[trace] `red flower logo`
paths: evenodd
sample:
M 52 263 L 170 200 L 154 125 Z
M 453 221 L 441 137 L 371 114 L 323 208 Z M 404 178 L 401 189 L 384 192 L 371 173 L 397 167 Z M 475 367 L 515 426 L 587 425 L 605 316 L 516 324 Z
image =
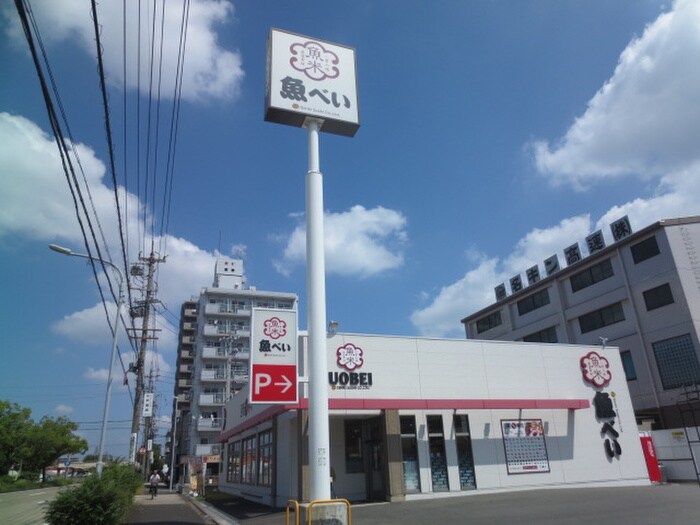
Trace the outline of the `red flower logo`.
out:
M 345 368 L 350 371 L 360 367 L 364 364 L 363 354 L 363 350 L 351 343 L 347 343 L 347 344 L 337 349 L 337 364 L 340 366 Z
M 277 339 L 286 335 L 287 333 L 286 322 L 276 317 L 274 317 L 265 321 L 264 322 L 264 326 L 263 333 L 267 336 L 273 339 Z
M 584 380 L 597 387 L 604 387 L 610 383 L 612 376 L 609 365 L 609 361 L 592 350 L 580 360 L 581 367 Z

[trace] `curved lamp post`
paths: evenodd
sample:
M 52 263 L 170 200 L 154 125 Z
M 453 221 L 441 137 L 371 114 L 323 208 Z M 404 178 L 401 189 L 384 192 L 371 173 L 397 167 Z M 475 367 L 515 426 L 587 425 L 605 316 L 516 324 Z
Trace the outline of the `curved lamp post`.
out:
M 84 254 L 76 253 L 67 248 L 50 243 L 49 248 L 54 251 L 64 255 L 82 258 L 100 262 L 109 266 L 113 269 L 119 281 L 118 301 L 115 319 L 112 345 L 108 377 L 105 398 L 102 423 L 98 451 L 98 458 L 96 468 L 97 476 L 101 477 L 104 465 L 103 458 L 106 432 L 111 395 L 114 362 L 116 353 L 117 343 L 118 324 L 120 315 L 120 311 L 123 303 L 123 274 L 116 265 L 106 260 Z

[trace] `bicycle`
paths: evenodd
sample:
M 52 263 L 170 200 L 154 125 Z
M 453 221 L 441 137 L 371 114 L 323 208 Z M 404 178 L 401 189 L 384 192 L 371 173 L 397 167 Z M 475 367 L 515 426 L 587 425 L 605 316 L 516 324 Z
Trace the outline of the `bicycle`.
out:
M 151 497 L 150 499 L 152 500 L 153 498 L 157 496 L 157 486 L 153 485 L 150 485 L 149 488 L 149 493 Z

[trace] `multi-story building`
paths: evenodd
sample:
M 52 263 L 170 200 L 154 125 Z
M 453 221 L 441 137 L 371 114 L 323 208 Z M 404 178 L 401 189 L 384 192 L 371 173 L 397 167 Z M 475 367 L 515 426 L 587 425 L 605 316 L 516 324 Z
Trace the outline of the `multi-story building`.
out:
M 618 346 L 638 423 L 664 429 L 685 425 L 678 404 L 685 402 L 684 389 L 700 382 L 700 216 L 659 221 L 633 234 L 629 229 L 608 247 L 603 242 L 589 243 L 591 255 L 581 258 L 579 249 L 566 268 L 560 269 L 553 258 L 550 262 L 551 275 L 539 279 L 539 268 L 528 270 L 529 286 L 522 287 L 520 276 L 511 279 L 511 295 L 506 295 L 504 285 L 496 287 L 498 301 L 462 319 L 468 339 L 502 340 L 532 342 L 594 344 Z
M 206 482 L 215 483 L 219 472 L 220 446 L 214 442 L 223 427 L 225 417 L 224 408 L 226 400 L 248 382 L 251 316 L 254 308 L 274 308 L 297 309 L 297 295 L 292 293 L 261 291 L 246 285 L 242 259 L 219 258 L 216 262 L 213 286 L 202 289 L 197 300 L 185 302 L 182 307 L 175 393 L 177 399 L 178 435 L 176 453 L 179 457 L 177 462 L 180 467 L 179 481 L 188 483 L 188 464 L 207 463 Z

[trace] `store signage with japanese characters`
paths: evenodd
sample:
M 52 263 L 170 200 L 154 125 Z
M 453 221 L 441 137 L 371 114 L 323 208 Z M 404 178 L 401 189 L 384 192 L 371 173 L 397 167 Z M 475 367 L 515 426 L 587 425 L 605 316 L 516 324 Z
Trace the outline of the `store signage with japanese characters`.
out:
M 606 455 L 611 459 L 620 457 L 622 450 L 618 440 L 621 430 L 618 424 L 619 431 L 615 428 L 617 413 L 613 406 L 615 402 L 615 392 L 608 393 L 601 389 L 609 385 L 612 378 L 608 360 L 596 352 L 592 351 L 582 357 L 580 361 L 583 379 L 597 389 L 593 399 L 593 405 L 595 409 L 595 416 L 601 426 L 600 432 L 603 442 Z
M 282 309 L 254 308 L 252 312 L 251 355 L 251 377 L 250 403 L 292 403 L 298 401 L 297 374 L 297 314 L 296 310 Z
M 332 371 L 328 373 L 330 387 L 334 390 L 338 389 L 347 390 L 367 390 L 371 388 L 373 384 L 372 372 L 360 372 L 357 370 L 365 364 L 364 354 L 363 349 L 351 343 L 347 343 L 336 350 L 336 362 L 337 366 L 345 370 L 339 371 Z
M 307 117 L 322 119 L 321 131 L 353 137 L 359 127 L 359 115 L 356 73 L 355 50 L 341 45 L 272 28 L 268 43 L 268 53 L 265 120 L 299 127 L 303 126 Z
M 609 224 L 614 243 L 632 235 L 632 229 L 628 217 L 625 216 Z M 601 229 L 589 234 L 585 239 L 588 254 L 592 255 L 606 248 L 606 243 Z M 563 250 L 566 265 L 570 266 L 582 260 L 584 256 L 577 241 Z M 558 255 L 554 254 L 544 261 L 545 275 L 549 277 L 560 270 Z M 535 265 L 526 270 L 527 284 L 532 285 L 540 281 L 541 277 L 539 266 Z M 523 289 L 523 282 L 521 277 L 518 275 L 510 279 L 511 293 L 516 293 Z M 494 288 L 497 302 L 507 298 L 506 287 L 502 284 Z

